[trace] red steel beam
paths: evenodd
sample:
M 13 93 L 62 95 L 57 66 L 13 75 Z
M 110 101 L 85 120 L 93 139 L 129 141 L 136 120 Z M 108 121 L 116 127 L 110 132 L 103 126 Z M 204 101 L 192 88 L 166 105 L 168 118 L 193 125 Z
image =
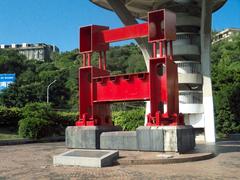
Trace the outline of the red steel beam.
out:
M 135 74 L 116 75 L 114 76 L 96 77 L 93 78 L 93 89 L 95 90 L 93 94 L 93 102 L 97 103 L 104 102 L 109 102 L 130 101 L 139 101 L 148 100 L 150 99 L 149 82 L 149 73 L 133 73 Z
M 105 43 L 109 43 L 126 40 L 131 39 L 146 37 L 148 36 L 148 23 L 142 23 L 144 24 L 140 24 L 132 25 L 120 28 L 109 30 L 105 30 L 101 32 L 103 39 Z

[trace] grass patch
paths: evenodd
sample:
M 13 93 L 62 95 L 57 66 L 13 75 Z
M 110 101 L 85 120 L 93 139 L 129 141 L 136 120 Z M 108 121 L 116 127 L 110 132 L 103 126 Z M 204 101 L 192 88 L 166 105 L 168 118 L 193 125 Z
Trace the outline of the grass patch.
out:
M 18 134 L 16 131 L 12 131 L 8 129 L 2 128 L 0 128 L 0 140 L 11 140 L 18 139 L 22 139 Z
M 18 139 L 22 139 L 19 135 L 15 134 L 10 134 L 0 133 L 0 140 L 9 140 Z

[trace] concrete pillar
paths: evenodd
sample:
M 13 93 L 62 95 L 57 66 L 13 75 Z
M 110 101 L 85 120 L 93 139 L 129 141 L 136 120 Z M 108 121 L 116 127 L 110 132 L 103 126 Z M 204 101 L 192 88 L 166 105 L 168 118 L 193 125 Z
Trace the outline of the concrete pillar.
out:
M 201 60 L 203 79 L 203 85 L 202 89 L 203 93 L 203 102 L 204 112 L 205 134 L 205 139 L 206 143 L 215 143 L 215 129 L 214 114 L 213 105 L 212 88 L 211 77 L 210 58 L 211 36 L 211 27 L 212 5 L 212 0 L 202 0 L 202 4 L 201 23 Z

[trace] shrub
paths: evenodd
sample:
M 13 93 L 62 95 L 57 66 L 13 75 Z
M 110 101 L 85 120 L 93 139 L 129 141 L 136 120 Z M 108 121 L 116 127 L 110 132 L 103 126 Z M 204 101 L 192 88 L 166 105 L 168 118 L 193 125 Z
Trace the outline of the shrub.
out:
M 239 85 L 235 87 L 233 86 L 229 86 L 225 87 L 218 91 L 214 94 L 214 102 L 215 108 L 216 114 L 215 112 L 216 118 L 216 128 L 219 136 L 220 134 L 225 135 L 225 136 L 232 133 L 239 133 L 240 131 L 239 111 L 240 110 L 239 105 L 239 100 L 240 90 L 239 92 L 240 85 Z
M 77 113 L 67 112 L 55 112 L 51 107 L 51 105 L 44 103 L 31 103 L 26 105 L 23 109 L 23 119 L 20 121 L 19 126 L 19 135 L 25 137 L 30 138 L 34 138 L 34 139 L 43 137 L 51 135 L 64 135 L 65 129 L 68 126 L 72 126 L 76 120 L 77 116 Z
M 19 135 L 25 138 L 29 138 L 34 139 L 40 138 L 54 134 L 54 127 L 53 118 L 56 117 L 56 113 L 51 108 L 50 104 L 44 103 L 29 103 L 22 109 L 23 113 L 23 117 L 24 118 L 19 121 Z
M 38 103 L 30 103 L 26 105 L 23 109 L 23 117 L 26 118 L 31 117 L 38 118 L 46 120 L 52 120 L 56 115 L 56 114 L 52 109 L 50 104 L 45 103 L 41 103 L 37 102 Z
M 29 118 L 25 118 L 19 121 L 19 135 L 22 137 L 27 138 L 36 139 L 47 136 L 51 135 L 50 132 L 51 132 L 49 126 L 50 128 L 50 123 L 46 120 L 38 118 L 32 117 L 27 117 Z
M 68 126 L 74 126 L 75 122 L 77 119 L 77 117 L 78 113 L 76 112 L 58 112 L 57 111 L 56 116 L 54 119 L 54 123 L 59 126 L 66 128 Z
M 142 125 L 144 125 L 144 120 L 145 110 L 144 108 L 140 108 L 138 109 L 130 110 L 126 111 L 122 111 L 112 112 L 112 118 L 115 125 L 119 125 L 120 126 L 126 131 L 136 130 L 136 128 Z
M 17 127 L 18 123 L 18 122 L 22 117 L 22 112 L 20 108 L 8 108 L 4 106 L 0 106 L 0 126 L 3 127 Z
M 65 133 L 65 128 L 68 126 L 74 126 L 75 122 L 77 118 L 78 113 L 72 112 L 57 112 L 53 120 L 54 125 L 53 126 L 54 133 L 58 135 L 64 135 Z

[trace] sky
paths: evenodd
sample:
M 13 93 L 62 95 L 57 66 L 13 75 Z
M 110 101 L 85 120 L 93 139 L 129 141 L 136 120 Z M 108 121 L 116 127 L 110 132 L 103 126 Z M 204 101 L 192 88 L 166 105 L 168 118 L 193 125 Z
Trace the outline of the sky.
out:
M 0 44 L 25 43 L 36 43 L 41 42 L 58 46 L 61 51 L 69 51 L 79 47 L 79 27 L 93 24 L 109 26 L 110 28 L 114 28 L 123 26 L 118 17 L 112 12 L 99 7 L 95 5 L 87 0 L 0 0 Z M 236 28 L 240 28 L 240 0 L 228 0 L 226 4 L 219 10 L 213 14 L 213 19 L 212 28 L 215 30 L 220 30 L 231 27 Z

